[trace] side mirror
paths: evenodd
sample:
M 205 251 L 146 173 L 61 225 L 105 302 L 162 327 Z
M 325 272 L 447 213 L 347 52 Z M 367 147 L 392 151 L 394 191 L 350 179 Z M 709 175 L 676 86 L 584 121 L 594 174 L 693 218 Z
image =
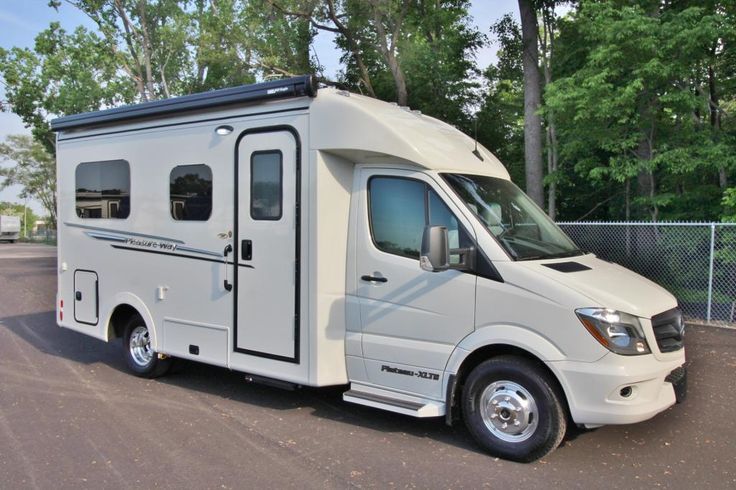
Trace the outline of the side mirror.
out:
M 446 270 L 450 268 L 449 257 L 448 234 L 446 226 L 428 226 L 424 228 L 421 248 L 420 259 L 420 266 L 423 270 L 431 272 L 438 272 Z

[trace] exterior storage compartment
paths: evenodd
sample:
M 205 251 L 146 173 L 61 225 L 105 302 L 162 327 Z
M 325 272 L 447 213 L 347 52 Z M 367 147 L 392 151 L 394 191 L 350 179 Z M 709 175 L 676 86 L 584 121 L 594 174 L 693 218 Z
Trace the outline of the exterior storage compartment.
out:
M 76 270 L 74 277 L 74 316 L 76 321 L 82 323 L 92 325 L 97 325 L 98 321 L 99 300 L 98 299 L 98 276 L 94 271 Z

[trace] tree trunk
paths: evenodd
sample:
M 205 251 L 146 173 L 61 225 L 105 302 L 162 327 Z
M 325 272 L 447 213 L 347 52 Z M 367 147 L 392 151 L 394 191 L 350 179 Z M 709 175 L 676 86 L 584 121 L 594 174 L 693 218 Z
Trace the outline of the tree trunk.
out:
M 547 87 L 552 83 L 552 77 L 551 66 L 554 49 L 554 28 L 552 18 L 554 11 L 543 6 L 543 24 L 542 51 L 542 62 L 544 77 L 544 86 Z M 558 144 L 555 119 L 553 111 L 547 107 L 546 116 L 547 157 L 548 161 L 548 175 L 554 175 L 558 168 Z M 548 214 L 552 220 L 556 220 L 557 207 L 556 200 L 556 182 L 553 178 L 548 187 Z
M 637 177 L 638 189 L 638 196 L 647 197 L 650 201 L 647 211 L 650 215 L 651 220 L 656 222 L 658 217 L 658 207 L 654 201 L 656 194 L 656 183 L 654 174 L 652 170 L 644 168 L 639 170 Z M 638 159 L 643 162 L 650 162 L 653 156 L 653 145 L 650 138 L 645 137 L 640 140 L 636 153 Z
M 146 78 L 146 86 L 149 99 L 157 98 L 155 94 L 152 64 L 152 47 L 148 29 L 146 14 L 146 5 L 145 0 L 139 0 L 138 8 L 140 17 L 141 29 L 143 36 L 143 54 Z
M 537 43 L 538 27 L 536 12 L 532 0 L 518 0 L 522 27 L 523 55 L 524 90 L 524 146 L 525 160 L 526 192 L 539 206 L 544 206 L 543 170 L 542 151 L 542 131 L 541 118 L 538 112 L 541 105 L 541 84 L 538 57 L 538 47 Z
M 397 43 L 403 21 L 408 9 L 410 1 L 403 0 L 401 12 L 393 22 L 393 27 L 390 40 L 383 23 L 386 16 L 381 10 L 381 6 L 377 3 L 372 4 L 374 22 L 379 43 L 379 50 L 383 56 L 386 63 L 391 71 L 395 86 L 397 103 L 401 106 L 406 106 L 408 103 L 408 94 L 405 77 L 396 54 Z
M 715 74 L 713 66 L 708 66 L 709 97 L 710 119 L 711 126 L 715 133 L 720 133 L 721 127 L 721 116 L 719 104 L 719 99 L 717 90 Z M 728 182 L 727 173 L 725 167 L 721 166 L 718 169 L 719 185 L 722 191 L 728 187 Z
M 553 175 L 557 169 L 557 159 L 556 136 L 554 132 L 554 127 L 552 122 L 548 120 L 547 135 L 547 141 L 548 151 L 547 155 L 548 163 L 548 174 Z M 549 182 L 548 193 L 548 215 L 553 221 L 556 220 L 556 182 L 553 180 Z

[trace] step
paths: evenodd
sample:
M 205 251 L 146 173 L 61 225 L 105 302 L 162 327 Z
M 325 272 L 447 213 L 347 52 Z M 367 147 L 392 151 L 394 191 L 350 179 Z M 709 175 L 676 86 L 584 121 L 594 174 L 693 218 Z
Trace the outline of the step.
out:
M 445 404 L 437 401 L 425 399 L 413 396 L 401 394 L 373 387 L 363 386 L 357 386 L 353 383 L 350 390 L 343 393 L 343 400 L 349 402 L 402 414 L 418 417 L 438 417 L 445 415 Z

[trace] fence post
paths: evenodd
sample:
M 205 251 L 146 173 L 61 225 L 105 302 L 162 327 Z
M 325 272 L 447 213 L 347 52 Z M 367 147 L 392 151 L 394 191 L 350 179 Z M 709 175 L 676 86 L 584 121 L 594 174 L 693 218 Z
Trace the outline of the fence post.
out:
M 707 315 L 707 321 L 709 324 L 711 320 L 712 304 L 713 280 L 714 258 L 715 227 L 715 223 L 711 223 L 710 227 L 711 227 L 710 253 L 709 270 L 708 294 Z

